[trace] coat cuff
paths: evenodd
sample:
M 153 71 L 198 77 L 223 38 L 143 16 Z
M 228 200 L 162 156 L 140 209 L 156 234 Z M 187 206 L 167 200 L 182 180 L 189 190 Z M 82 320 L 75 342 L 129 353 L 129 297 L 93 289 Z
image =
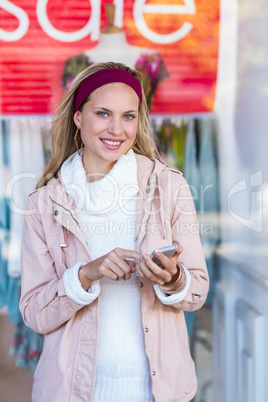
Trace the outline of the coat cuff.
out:
M 183 301 L 189 289 L 191 282 L 191 277 L 190 273 L 187 268 L 186 268 L 181 264 L 180 264 L 183 268 L 185 272 L 186 276 L 186 284 L 184 288 L 181 292 L 175 293 L 171 295 L 167 295 L 160 289 L 159 285 L 154 285 L 154 289 L 157 296 L 162 303 L 166 305 L 172 305 L 180 302 Z
M 79 269 L 87 264 L 84 262 L 78 262 L 73 266 L 65 271 L 64 276 L 63 274 L 63 279 L 66 295 L 71 299 L 77 303 L 81 305 L 87 305 L 94 301 L 98 296 L 100 292 L 100 286 L 99 281 L 93 282 L 87 291 L 84 290 L 79 279 L 78 273 Z

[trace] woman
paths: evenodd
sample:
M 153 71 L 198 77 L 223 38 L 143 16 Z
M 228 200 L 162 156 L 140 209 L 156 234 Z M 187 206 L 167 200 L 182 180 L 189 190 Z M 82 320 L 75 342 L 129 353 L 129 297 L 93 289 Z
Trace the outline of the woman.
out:
M 191 311 L 200 308 L 205 301 L 208 289 L 208 276 L 198 233 L 195 213 L 189 187 L 180 173 L 169 168 L 156 158 L 157 154 L 139 73 L 119 63 L 101 63 L 90 66 L 77 76 L 58 108 L 52 131 L 53 148 L 51 159 L 38 185 L 38 189 L 29 196 L 23 238 L 21 311 L 26 324 L 34 330 L 45 335 L 44 348 L 34 376 L 33 401 L 132 401 L 190 401 L 196 392 L 196 376 L 193 362 L 190 356 L 183 310 Z M 149 256 L 155 248 L 177 244 L 179 252 L 169 259 L 161 253 L 156 254 L 164 269 L 155 264 Z

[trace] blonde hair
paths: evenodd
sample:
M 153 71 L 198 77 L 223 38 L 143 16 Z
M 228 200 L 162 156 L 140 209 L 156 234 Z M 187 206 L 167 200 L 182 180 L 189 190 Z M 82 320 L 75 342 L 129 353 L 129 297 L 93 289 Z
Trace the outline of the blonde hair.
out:
M 160 158 L 157 149 L 157 141 L 149 115 L 149 112 L 142 84 L 142 77 L 140 73 L 121 63 L 107 62 L 109 63 L 95 63 L 88 67 L 75 77 L 68 91 L 61 101 L 57 109 L 55 118 L 52 124 L 52 147 L 51 158 L 38 183 L 37 188 L 44 186 L 51 178 L 56 176 L 64 161 L 76 151 L 76 144 L 74 139 L 77 128 L 73 120 L 74 114 L 73 102 L 75 92 L 84 79 L 100 70 L 109 68 L 126 70 L 136 77 L 140 83 L 142 88 L 142 103 L 139 110 L 138 129 L 137 127 L 136 143 L 133 148 L 134 152 L 150 158 Z M 79 134 L 77 137 L 77 146 L 80 147 L 83 143 Z M 79 109 L 81 112 L 84 104 L 88 101 L 89 96 L 83 103 Z

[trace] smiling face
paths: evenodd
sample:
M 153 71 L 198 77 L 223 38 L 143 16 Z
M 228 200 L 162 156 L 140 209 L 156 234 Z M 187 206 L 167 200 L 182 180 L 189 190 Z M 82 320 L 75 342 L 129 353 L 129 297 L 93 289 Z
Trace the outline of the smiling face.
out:
M 139 99 L 135 91 L 129 86 L 123 83 L 111 83 L 100 87 L 91 93 L 89 101 L 84 104 L 81 113 L 78 109 L 74 116 L 74 121 L 76 125 L 81 131 L 81 137 L 84 144 L 84 149 L 83 162 L 87 173 L 106 173 L 111 169 L 113 165 L 120 157 L 124 153 L 132 146 L 135 140 L 137 131 L 138 121 Z

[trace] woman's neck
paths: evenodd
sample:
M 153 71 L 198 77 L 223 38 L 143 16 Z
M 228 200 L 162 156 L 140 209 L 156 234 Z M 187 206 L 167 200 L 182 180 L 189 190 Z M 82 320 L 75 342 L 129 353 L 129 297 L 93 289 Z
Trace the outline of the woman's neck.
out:
M 107 161 L 101 161 L 95 164 L 92 160 L 88 160 L 83 154 L 82 162 L 86 173 L 88 183 L 89 182 L 93 182 L 101 179 L 108 174 L 113 167 L 114 165 L 117 161 L 111 161 L 113 162 Z

